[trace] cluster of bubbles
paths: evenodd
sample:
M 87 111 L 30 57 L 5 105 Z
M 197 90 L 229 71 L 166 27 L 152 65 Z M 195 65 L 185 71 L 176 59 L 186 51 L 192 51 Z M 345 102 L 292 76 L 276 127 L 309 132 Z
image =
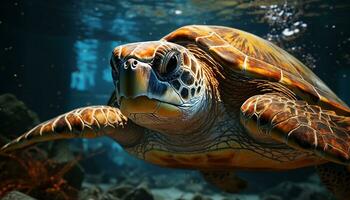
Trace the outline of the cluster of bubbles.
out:
M 285 28 L 282 32 L 282 36 L 287 40 L 293 37 L 299 36 L 300 34 L 306 30 L 307 26 L 307 24 L 299 21 L 294 23 L 293 23 L 291 27 L 289 28 Z
M 301 13 L 296 10 L 294 6 L 289 5 L 286 3 L 282 5 L 259 6 L 261 8 L 266 10 L 263 20 L 268 23 L 271 28 L 271 30 L 267 37 L 268 40 L 273 41 L 282 39 L 285 40 L 292 40 L 297 38 L 303 34 L 307 28 L 307 24 L 302 21 L 297 21 Z
M 294 41 L 304 34 L 307 29 L 308 25 L 299 18 L 304 13 L 299 9 L 294 6 L 284 3 L 285 4 L 278 5 L 260 6 L 260 8 L 265 10 L 263 18 L 263 22 L 267 23 L 269 25 L 270 29 L 265 38 L 290 52 L 295 55 L 303 61 L 307 66 L 311 68 L 315 68 L 315 64 L 316 60 L 312 55 L 307 53 L 303 53 L 303 46 L 297 45 Z

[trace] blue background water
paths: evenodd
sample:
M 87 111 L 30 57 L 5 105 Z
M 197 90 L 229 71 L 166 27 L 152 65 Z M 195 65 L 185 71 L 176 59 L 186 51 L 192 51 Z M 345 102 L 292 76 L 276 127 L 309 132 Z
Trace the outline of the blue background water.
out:
M 166 1 L 114 0 L 115 1 L 100 0 L 95 1 L 89 0 L 78 1 L 68 0 L 62 1 L 28 0 L 9 0 L 0 2 L 0 93 L 10 92 L 14 94 L 38 114 L 41 120 L 45 120 L 74 108 L 94 104 L 105 104 L 113 90 L 110 73 L 109 61 L 112 49 L 118 45 L 133 42 L 159 39 L 171 31 L 181 26 L 191 24 L 209 24 L 222 25 L 242 29 L 265 38 L 270 38 L 304 62 L 346 102 L 350 104 L 350 5 L 349 1 L 327 1 L 321 0 L 299 1 L 213 1 L 186 0 Z M 295 37 L 287 37 L 281 32 L 298 28 L 303 34 L 295 34 Z M 111 145 L 111 141 L 95 140 L 88 145 Z M 295 25 L 296 21 L 307 25 L 304 29 L 299 25 Z M 299 179 L 292 175 L 287 178 Z M 256 178 L 257 182 L 265 178 Z M 286 17 L 280 20 L 278 16 Z M 285 15 L 288 11 L 291 15 Z

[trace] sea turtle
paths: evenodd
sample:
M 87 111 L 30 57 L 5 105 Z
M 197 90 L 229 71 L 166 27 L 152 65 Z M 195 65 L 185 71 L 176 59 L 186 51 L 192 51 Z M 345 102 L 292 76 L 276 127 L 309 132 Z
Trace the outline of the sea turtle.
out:
M 149 162 L 166 167 L 196 169 L 201 171 L 207 181 L 229 192 L 236 192 L 244 187 L 245 183 L 233 174 L 233 170 L 289 170 L 313 165 L 317 165 L 321 178 L 340 200 L 350 195 L 350 174 L 347 170 L 350 164 L 350 109 L 310 70 L 298 60 L 277 46 L 250 33 L 228 27 L 191 25 L 179 28 L 157 41 L 133 43 L 119 46 L 113 50 L 111 64 L 115 90 L 107 106 L 90 106 L 77 109 L 45 122 L 39 125 L 3 147 L 1 151 L 9 151 L 27 146 L 38 142 L 70 138 L 93 138 L 99 136 L 108 136 L 114 139 L 129 153 Z

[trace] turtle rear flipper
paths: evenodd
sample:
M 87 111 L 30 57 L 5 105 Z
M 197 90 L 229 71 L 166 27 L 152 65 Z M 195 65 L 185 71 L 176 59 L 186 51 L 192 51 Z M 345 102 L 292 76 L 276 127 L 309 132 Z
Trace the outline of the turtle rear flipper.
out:
M 228 193 L 237 193 L 243 190 L 247 187 L 247 183 L 243 180 L 237 176 L 235 174 L 233 171 L 201 171 L 203 178 L 209 183 Z
M 42 123 L 38 125 L 29 131 L 2 147 L 0 151 L 5 152 L 10 151 L 26 147 L 36 143 L 53 140 L 75 138 L 93 138 L 101 136 L 109 136 L 115 139 L 123 146 L 127 146 L 136 141 L 142 134 L 143 129 L 129 121 L 120 111 L 118 108 L 107 106 L 88 106 L 90 107 L 79 108 Z
M 335 195 L 337 199 L 342 200 L 348 200 L 350 196 L 350 170 L 348 166 L 340 165 L 333 163 L 328 163 L 326 164 L 320 165 L 316 167 L 316 168 L 321 180 L 326 187 Z
M 263 95 L 257 95 L 250 98 L 241 106 L 241 121 L 248 131 L 254 137 L 269 137 L 274 140 L 285 143 L 290 146 L 296 149 L 309 151 L 314 153 L 324 159 L 341 164 L 350 165 L 350 134 L 349 130 L 350 124 L 350 117 L 340 116 L 333 111 L 327 111 L 316 105 L 310 105 L 305 101 L 294 100 L 281 95 L 271 94 L 265 94 Z

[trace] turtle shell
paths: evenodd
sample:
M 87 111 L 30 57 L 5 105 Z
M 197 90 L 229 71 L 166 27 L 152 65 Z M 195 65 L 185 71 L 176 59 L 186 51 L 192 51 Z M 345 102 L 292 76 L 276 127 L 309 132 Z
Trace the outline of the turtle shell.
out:
M 323 108 L 333 110 L 338 113 L 346 116 L 350 115 L 350 108 L 330 90 L 323 81 L 318 78 L 312 71 L 297 59 L 282 49 L 270 42 L 250 33 L 231 28 L 219 26 L 201 26 L 193 25 L 179 28 L 166 36 L 162 39 L 170 42 L 184 44 L 192 43 L 209 53 L 214 59 L 224 67 L 228 67 L 235 70 L 236 72 L 252 78 L 261 79 L 277 82 L 282 84 L 291 90 L 297 95 L 310 103 L 319 105 Z

